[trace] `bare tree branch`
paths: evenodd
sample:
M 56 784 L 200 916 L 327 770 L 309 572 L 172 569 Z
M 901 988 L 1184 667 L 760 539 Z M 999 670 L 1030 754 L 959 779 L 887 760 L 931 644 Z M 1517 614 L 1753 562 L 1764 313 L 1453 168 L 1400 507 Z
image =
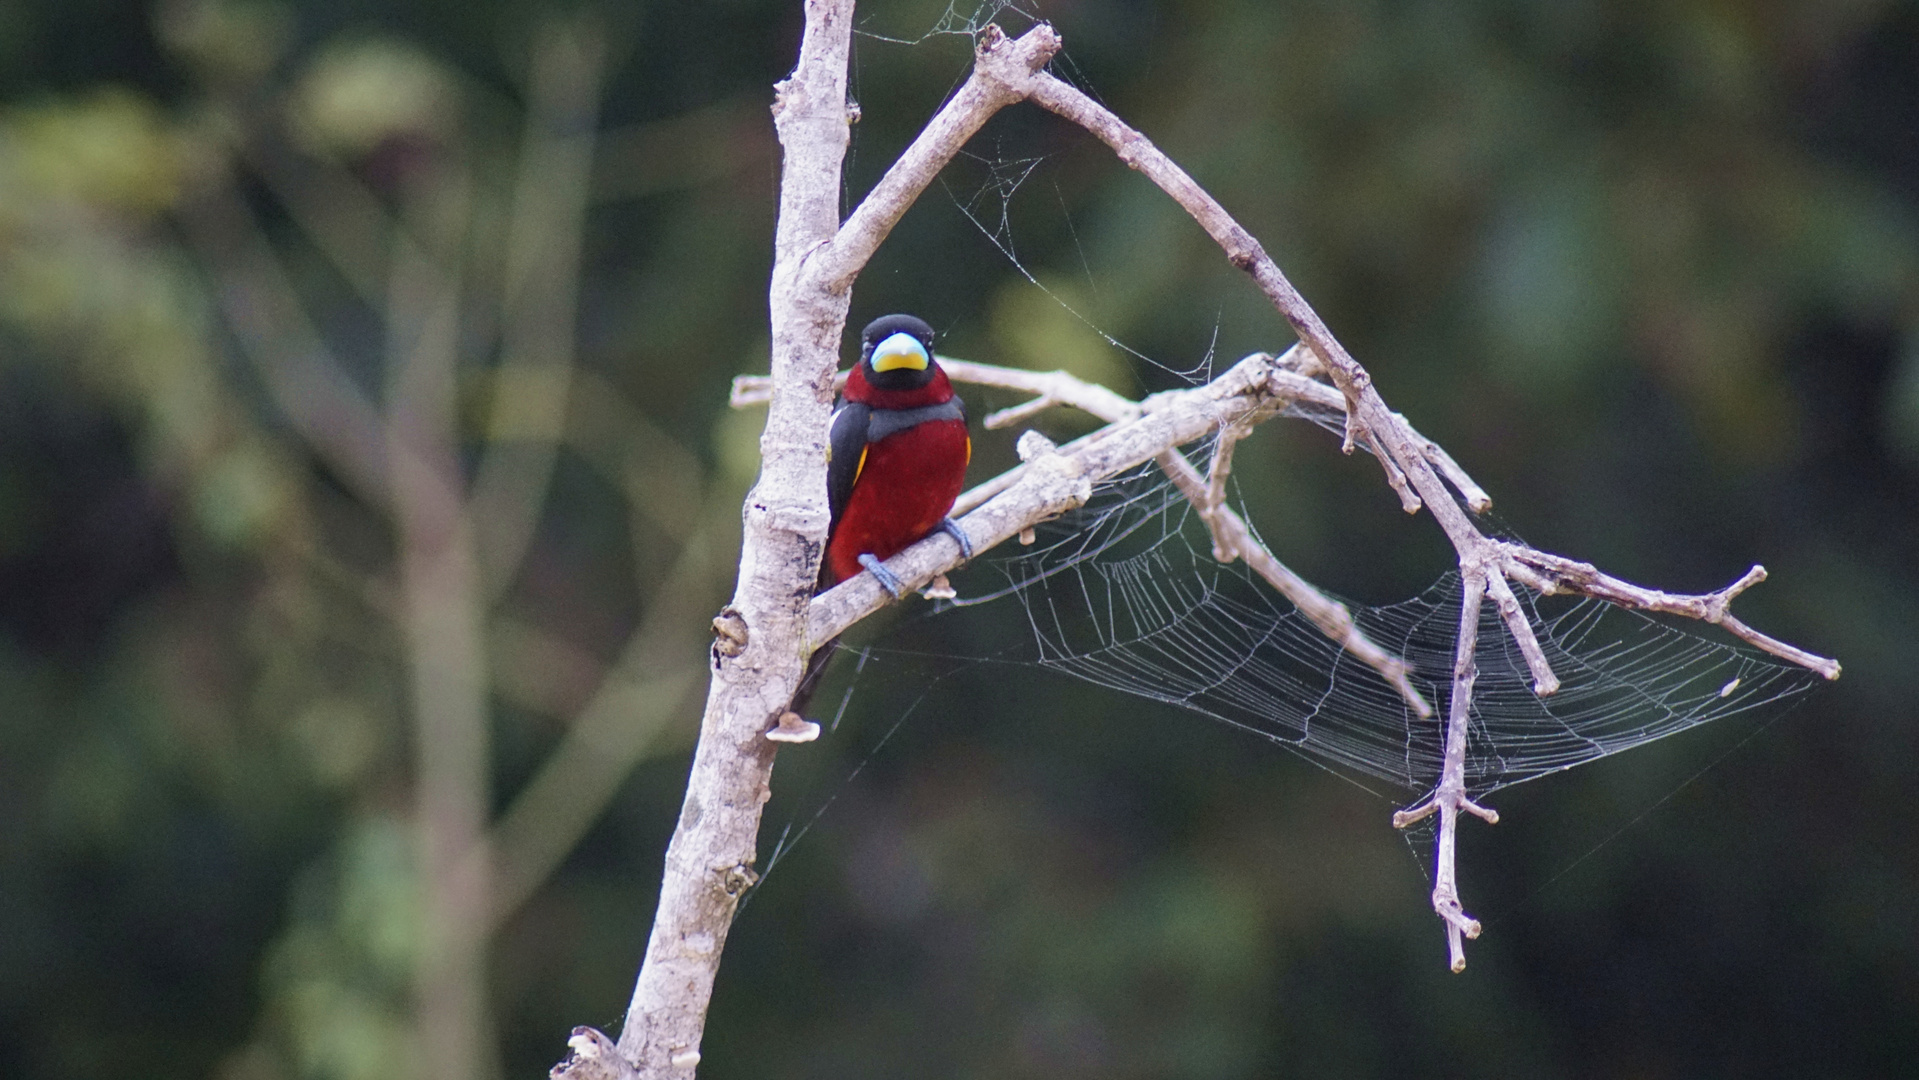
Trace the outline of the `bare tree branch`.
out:
M 1271 400 L 1270 359 L 1256 353 L 1205 386 L 1156 396 L 1152 410 L 1025 463 L 1012 485 L 957 521 L 976 553 L 988 549 L 1035 525 L 1081 505 L 1091 496 L 1092 484 L 1150 460 L 1166 450 L 1203 437 L 1219 427 L 1259 410 Z M 814 598 L 808 622 L 810 644 L 825 642 L 892 600 L 872 575 L 859 575 Z M 959 544 L 945 533 L 937 533 L 887 561 L 886 566 L 907 586 L 914 589 L 960 564 Z
M 1437 811 L 1440 821 L 1432 903 L 1447 928 L 1451 969 L 1457 973 L 1465 968 L 1463 938 L 1478 938 L 1482 926 L 1462 910 L 1456 868 L 1457 815 L 1463 810 L 1496 824 L 1498 813 L 1474 804 L 1465 794 L 1464 763 L 1472 705 L 1472 694 L 1477 674 L 1476 654 L 1482 597 L 1487 593 L 1488 579 L 1482 570 L 1474 566 L 1461 575 L 1462 604 L 1445 736 L 1444 765 L 1433 797 L 1421 806 L 1394 814 L 1394 826 L 1404 828 Z
M 1225 562 L 1241 557 L 1340 647 L 1381 674 L 1421 718 L 1432 715 L 1432 709 L 1410 682 L 1410 665 L 1373 644 L 1354 623 L 1347 609 L 1286 568 L 1223 500 L 1223 474 L 1215 472 L 1211 481 L 1200 475 L 1181 452 L 1170 447 L 1153 455 L 1160 466 L 1194 505 L 1213 534 L 1216 557 Z M 1019 390 L 1038 395 L 1029 402 L 987 416 L 984 427 L 1003 428 L 1055 405 L 1070 405 L 1114 425 L 1140 417 L 1142 406 L 1098 384 L 1088 383 L 1062 371 L 1034 372 L 941 357 L 941 364 L 956 382 Z M 1334 388 L 1288 371 L 1299 348 L 1276 360 L 1267 375 L 1268 401 L 1220 431 L 1248 431 L 1289 401 L 1302 400 L 1324 407 L 1340 408 L 1344 401 Z M 971 490 L 956 503 L 955 513 L 963 514 L 1013 486 L 1025 470 L 1024 464 Z M 764 377 L 742 376 L 735 379 L 732 402 L 737 407 L 763 402 L 767 388 Z
M 784 157 L 770 306 L 774 390 L 761 443 L 763 471 L 746 505 L 738 584 L 729 610 L 738 621 L 738 645 L 714 649 L 711 684 L 682 814 L 667 853 L 658 910 L 616 1053 L 648 1077 L 677 1075 L 695 1066 L 715 973 L 739 897 L 752 882 L 760 809 L 767 795 L 775 746 L 762 735 L 793 694 L 803 669 L 806 610 L 827 528 L 825 469 L 827 413 L 849 295 L 822 282 L 802 264 L 837 232 L 841 166 L 848 140 L 847 65 L 853 10 L 852 0 L 808 0 L 799 63 L 777 89 L 774 115 Z M 585 1059 L 577 1054 L 556 1073 Z
M 1425 806 L 1397 816 L 1402 824 L 1437 811 L 1442 847 L 1433 904 L 1447 924 L 1455 969 L 1464 966 L 1462 938 L 1478 931 L 1460 905 L 1453 855 L 1460 811 L 1497 819 L 1464 796 L 1464 763 L 1481 602 L 1490 595 L 1533 670 L 1537 692 L 1550 693 L 1557 683 L 1507 579 L 1538 588 L 1630 597 L 1638 606 L 1687 614 L 1750 634 L 1724 607 L 1756 574 L 1707 598 L 1670 597 L 1630 587 L 1585 566 L 1484 537 L 1467 515 L 1490 501 L 1451 458 L 1384 405 L 1364 368 L 1345 351 L 1253 237 L 1151 142 L 1080 92 L 1040 69 L 1059 47 L 1059 37 L 1043 23 L 1012 42 L 991 25 L 979 36 L 973 73 L 842 226 L 834 222 L 849 119 L 845 91 L 851 0 L 808 0 L 799 64 L 777 88 L 776 127 L 785 154 L 770 300 L 773 340 L 761 477 L 747 501 L 738 588 L 716 624 L 712 681 L 683 811 L 667 857 L 658 913 L 618 1047 L 590 1029 L 577 1029 L 555 1077 L 675 1076 L 696 1068 L 706 1007 L 738 897 L 751 882 L 760 807 L 768 797 L 775 731 L 808 653 L 892 599 L 870 575 L 859 575 L 814 598 L 811 594 L 827 526 L 824 493 L 826 418 L 851 283 L 912 202 L 992 112 L 1024 97 L 1086 128 L 1175 199 L 1260 286 L 1313 355 L 1283 365 L 1257 353 L 1206 386 L 1163 394 L 1136 404 L 1057 375 L 1019 375 L 1036 400 L 994 417 L 1007 424 L 1055 403 L 1072 403 L 1110 420 L 1107 426 L 1063 448 L 1023 438 L 1024 464 L 965 495 L 955 510 L 974 551 L 983 551 L 1089 499 L 1093 482 L 1155 458 L 1202 510 L 1220 553 L 1252 559 L 1260 549 L 1218 496 L 1230 458 L 1229 444 L 1203 478 L 1176 449 L 1226 426 L 1257 423 L 1285 400 L 1336 401 L 1346 416 L 1344 449 L 1371 448 L 1407 510 L 1428 506 L 1459 555 L 1464 596 L 1441 778 Z M 897 554 L 886 566 L 908 586 L 927 585 L 959 562 L 959 544 L 941 532 Z M 1316 595 L 1295 578 L 1255 566 L 1281 589 Z M 1350 635 L 1333 611 L 1319 625 L 1344 643 Z M 954 360 L 946 365 L 954 378 L 985 374 Z M 735 404 L 753 397 L 753 387 L 735 386 Z M 1376 668 L 1397 662 L 1381 653 Z
M 1731 599 L 1768 577 L 1764 567 L 1756 565 L 1738 580 L 1723 589 L 1707 594 L 1674 594 L 1638 586 L 1606 574 L 1590 564 L 1550 554 L 1509 542 L 1498 542 L 1494 547 L 1507 574 L 1542 593 L 1568 592 L 1594 597 L 1628 608 L 1676 615 L 1717 625 L 1761 649 L 1813 671 L 1832 681 L 1842 674 L 1840 662 L 1798 648 L 1755 630 L 1729 613 Z
M 1279 561 L 1229 506 L 1219 503 L 1206 520 L 1214 538 L 1215 556 L 1225 562 L 1238 556 L 1286 598 L 1324 634 L 1352 656 L 1372 668 L 1393 687 L 1418 717 L 1428 718 L 1434 711 L 1410 681 L 1412 665 L 1375 644 L 1358 628 L 1345 605 L 1326 596 Z M 1190 501 L 1213 497 L 1211 492 L 1200 490 L 1204 480 L 1181 452 L 1169 449 L 1158 456 L 1160 466 Z
M 1576 563 L 1578 570 L 1551 556 L 1520 557 L 1523 547 L 1492 540 L 1479 531 L 1442 481 L 1442 473 L 1476 513 L 1490 505 L 1490 499 L 1434 444 L 1420 436 L 1383 402 L 1366 370 L 1345 351 L 1256 240 L 1182 170 L 1139 133 L 1074 88 L 1043 72 L 1034 75 L 1027 93 L 1033 101 L 1086 128 L 1109 145 L 1124 162 L 1145 174 L 1180 204 L 1224 249 L 1230 261 L 1250 274 L 1313 353 L 1346 400 L 1346 450 L 1361 442 L 1373 448 L 1407 511 L 1427 505 L 1457 552 L 1463 578 L 1485 582 L 1481 588 L 1468 590 L 1475 613 L 1482 595 L 1489 595 L 1533 674 L 1535 693 L 1552 694 L 1560 685 L 1508 583 L 1508 577 L 1544 591 L 1570 591 L 1715 622 L 1758 646 L 1835 679 L 1840 671 L 1836 662 L 1798 650 L 1751 630 L 1723 610 L 1738 586 L 1707 598 L 1660 598 Z M 1457 887 L 1452 864 L 1452 824 L 1459 810 L 1478 811 L 1458 789 L 1442 784 L 1435 794 L 1443 817 L 1439 875 L 1451 892 L 1444 895 L 1436 886 L 1435 903 L 1451 929 L 1459 932 Z M 1456 742 L 1448 735 L 1445 768 L 1463 769 L 1464 740 Z M 1464 963 L 1456 933 L 1452 938 L 1456 968 Z
M 935 115 L 850 216 L 829 245 L 810 258 L 808 270 L 828 289 L 843 293 L 901 217 L 972 135 L 996 112 L 1023 97 L 1024 87 L 1061 47 L 1061 40 L 1049 24 L 1040 23 L 1016 40 L 1008 40 L 996 25 L 988 25 L 977 40 L 975 64 L 969 78 Z
M 1194 505 L 1213 534 L 1215 557 L 1224 562 L 1241 557 L 1331 639 L 1391 683 L 1417 715 L 1427 718 L 1433 710 L 1410 682 L 1410 665 L 1373 644 L 1355 625 L 1346 606 L 1330 598 L 1281 563 L 1224 501 L 1220 453 L 1216 451 L 1211 473 L 1204 479 L 1180 451 L 1170 448 L 1155 456 L 1159 466 Z M 1040 395 L 1032 401 L 988 416 L 983 425 L 990 429 L 1009 425 L 1054 404 L 1074 406 L 1112 424 L 1138 415 L 1140 406 L 1104 387 L 1082 381 L 1062 371 L 1036 373 L 941 358 L 955 381 L 1023 390 Z M 1297 366 L 1299 347 L 1276 359 L 1267 379 L 1273 396 L 1270 404 L 1219 430 L 1223 441 L 1229 432 L 1244 432 L 1271 415 L 1271 407 L 1296 400 L 1331 408 L 1343 407 L 1343 399 L 1333 388 L 1285 369 Z M 980 489 L 1003 490 L 1011 482 L 990 481 Z
M 1357 403 L 1371 380 L 1363 368 L 1349 355 L 1257 241 L 1213 197 L 1143 135 L 1076 88 L 1044 72 L 1037 73 L 1022 88 L 1033 102 L 1079 125 L 1109 145 L 1122 162 L 1145 175 L 1183 207 L 1224 250 L 1232 263 L 1251 275 L 1303 341 L 1311 348 L 1350 403 Z M 1367 418 L 1349 404 L 1347 431 L 1343 447 L 1348 453 L 1363 440 L 1363 426 Z

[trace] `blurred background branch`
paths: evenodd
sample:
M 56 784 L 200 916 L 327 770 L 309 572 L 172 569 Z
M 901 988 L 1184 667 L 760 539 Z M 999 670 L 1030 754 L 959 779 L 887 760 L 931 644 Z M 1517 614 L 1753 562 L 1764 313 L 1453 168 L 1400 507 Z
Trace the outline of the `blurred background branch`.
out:
M 517 137 L 496 125 L 505 101 L 396 37 L 355 35 L 289 54 L 287 8 L 186 1 L 161 7 L 156 25 L 193 86 L 176 115 L 124 91 L 7 117 L 9 227 L 0 241 L 9 327 L 59 353 L 72 327 L 88 326 L 93 381 L 138 410 L 153 477 L 196 518 L 168 555 L 243 578 L 239 645 L 257 672 L 194 688 L 214 713 L 242 706 L 267 742 L 295 752 L 280 782 L 260 773 L 245 783 L 281 815 L 326 807 L 323 827 L 286 837 L 313 862 L 291 924 L 262 948 L 265 1009 L 230 1063 L 240 1071 L 338 1076 L 500 1075 L 488 960 L 505 920 L 539 890 L 613 801 L 636 763 L 661 750 L 703 653 L 702 626 L 728 575 L 708 557 L 737 528 L 738 468 L 714 469 L 597 371 L 576 372 L 580 296 L 609 33 L 591 17 L 537 18 L 521 54 Z M 690 134 L 739 121 L 724 109 L 619 128 L 611 167 L 627 186 L 599 201 L 725 181 L 759 150 L 716 156 Z M 496 726 L 516 725 L 545 769 L 509 780 L 496 827 Z M 548 501 L 559 478 L 564 519 L 631 539 L 568 557 Z M 575 572 L 601 581 L 620 602 L 582 625 Z M 121 190 L 93 191 L 117 167 Z M 130 306 L 127 286 L 153 294 Z M 246 364 L 225 363 L 223 340 Z

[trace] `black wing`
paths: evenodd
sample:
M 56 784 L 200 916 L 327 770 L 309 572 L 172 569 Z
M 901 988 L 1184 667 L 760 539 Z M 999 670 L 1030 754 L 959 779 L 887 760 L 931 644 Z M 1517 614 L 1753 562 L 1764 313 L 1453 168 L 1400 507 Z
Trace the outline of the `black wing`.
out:
M 866 404 L 849 402 L 841 405 L 832 415 L 829 436 L 828 492 L 832 526 L 837 526 L 864 461 L 871 410 Z

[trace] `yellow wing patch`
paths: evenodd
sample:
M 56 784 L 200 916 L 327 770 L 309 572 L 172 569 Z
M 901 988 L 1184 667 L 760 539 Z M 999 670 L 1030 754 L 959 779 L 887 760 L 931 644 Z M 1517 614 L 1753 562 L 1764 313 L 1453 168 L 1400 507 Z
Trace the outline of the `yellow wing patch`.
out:
M 856 483 L 862 471 L 867 458 L 868 450 L 871 444 L 866 444 L 862 446 L 859 460 L 855 467 L 852 483 Z

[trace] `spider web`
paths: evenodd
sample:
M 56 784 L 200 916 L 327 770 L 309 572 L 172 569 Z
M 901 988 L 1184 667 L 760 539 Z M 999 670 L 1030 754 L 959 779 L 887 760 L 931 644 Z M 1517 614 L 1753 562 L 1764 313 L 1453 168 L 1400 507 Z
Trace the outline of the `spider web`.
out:
M 1036 8 L 1015 0 L 981 0 L 975 3 L 963 4 L 958 0 L 949 0 L 944 10 L 926 29 L 912 36 L 882 33 L 875 28 L 875 19 L 865 14 L 858 15 L 854 33 L 859 37 L 897 45 L 920 45 L 936 37 L 951 36 L 975 37 L 990 23 L 996 22 L 1009 12 L 1019 15 L 1027 22 L 1037 22 L 1041 17 Z
M 1435 708 L 1435 716 L 1420 718 L 1378 673 L 1349 655 L 1242 564 L 1214 561 L 1203 524 L 1171 484 L 1142 473 L 1105 486 L 1090 506 L 1049 525 L 1039 543 L 1000 564 L 1010 584 L 987 599 L 1010 597 L 1024 609 L 1036 665 L 1137 697 L 1161 701 L 1251 731 L 1353 780 L 1376 780 L 1413 795 L 1432 791 L 1439 777 L 1461 599 L 1458 575 L 1450 572 L 1415 598 L 1383 607 L 1348 604 L 1361 631 L 1412 665 L 1412 682 Z M 1789 703 L 1821 682 L 1815 674 L 1772 657 L 1590 598 L 1543 596 L 1515 588 L 1563 687 L 1548 698 L 1533 694 L 1531 673 L 1492 604 L 1483 605 L 1465 770 L 1468 791 L 1477 796 L 1626 750 L 1717 719 Z
M 1431 791 L 1439 778 L 1461 601 L 1458 575 L 1450 572 L 1415 598 L 1386 606 L 1347 605 L 1360 629 L 1375 643 L 1412 665 L 1412 683 L 1435 711 L 1421 718 L 1379 674 L 1344 651 L 1242 563 L 1222 564 L 1212 558 L 1210 537 L 1185 498 L 1154 468 L 1102 485 L 1089 505 L 1040 529 L 1042 541 L 997 560 L 1007 586 L 959 605 L 1006 599 L 1021 606 L 1030 635 L 1030 663 L 1134 696 L 1172 704 L 1263 736 L 1357 782 L 1378 781 L 1412 795 Z M 1513 586 L 1562 687 L 1546 699 L 1532 693 L 1532 675 L 1492 604 L 1482 605 L 1466 767 L 1468 793 L 1477 796 L 1626 750 L 1720 718 L 1788 704 L 1821 682 L 1815 674 L 1751 649 L 1589 598 L 1540 596 Z M 1122 341 L 1045 284 L 1021 256 L 1012 208 L 1054 164 L 1054 151 L 995 139 L 989 149 L 965 151 L 939 179 L 948 201 L 1013 270 L 1109 345 L 1181 383 L 1201 382 L 1213 373 L 1214 348 L 1187 366 L 1152 357 Z M 863 25 L 861 37 L 912 46 L 942 35 L 971 35 L 1008 12 L 1037 20 L 1037 7 L 992 0 L 969 6 L 953 0 L 934 24 L 916 37 L 886 37 Z M 1286 413 L 1343 435 L 1344 413 L 1295 405 Z M 1068 216 L 1073 250 L 1094 294 L 1093 273 Z M 1054 63 L 1055 74 L 1084 84 L 1064 52 Z

